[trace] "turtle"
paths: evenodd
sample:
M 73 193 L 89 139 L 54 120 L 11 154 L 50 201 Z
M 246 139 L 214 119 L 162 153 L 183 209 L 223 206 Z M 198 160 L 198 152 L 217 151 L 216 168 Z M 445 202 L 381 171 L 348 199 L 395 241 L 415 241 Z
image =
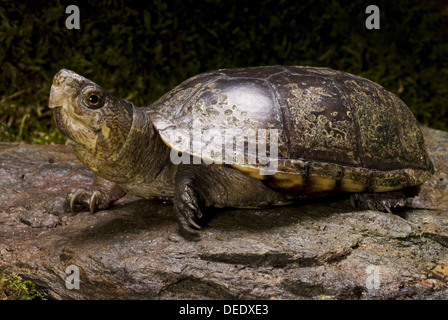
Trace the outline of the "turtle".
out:
M 148 199 L 171 200 L 182 236 L 199 236 L 205 210 L 209 208 L 256 208 L 292 204 L 310 198 L 349 195 L 354 207 L 389 212 L 411 204 L 421 185 L 433 175 L 434 167 L 426 150 L 422 133 L 415 117 L 402 100 L 373 81 L 345 72 L 322 67 L 300 66 L 261 66 L 257 67 L 223 69 L 202 73 L 186 80 L 147 107 L 137 107 L 131 102 L 114 96 L 92 81 L 70 70 L 62 69 L 54 77 L 49 99 L 49 107 L 54 110 L 54 120 L 59 132 L 66 137 L 80 162 L 97 174 L 92 185 L 72 190 L 66 196 L 66 210 L 73 212 L 87 206 L 91 212 L 107 209 L 127 193 Z

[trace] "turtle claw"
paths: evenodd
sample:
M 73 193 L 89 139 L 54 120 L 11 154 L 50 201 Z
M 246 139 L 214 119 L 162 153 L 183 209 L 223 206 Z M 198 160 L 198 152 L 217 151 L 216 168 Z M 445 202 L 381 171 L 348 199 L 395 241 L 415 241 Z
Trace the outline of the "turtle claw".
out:
M 189 186 L 185 186 L 182 190 L 181 194 L 176 195 L 174 203 L 174 207 L 180 228 L 187 236 L 197 236 L 200 234 L 199 230 L 201 227 L 194 219 L 200 219 L 203 215 L 200 208 L 198 201 L 198 197 L 194 189 Z
M 67 199 L 70 197 L 70 211 L 72 215 L 75 215 L 75 205 L 79 203 L 81 199 L 82 195 L 84 195 L 85 191 L 84 189 L 77 189 L 74 193 L 74 194 L 70 196 L 70 193 L 67 195 Z
M 89 210 L 90 208 L 90 213 L 93 214 L 96 210 L 98 202 L 101 196 L 101 193 L 98 191 L 94 191 L 90 199 Z
M 193 219 L 189 218 L 188 219 L 188 223 L 194 227 L 198 229 L 202 229 L 201 228 Z
M 356 208 L 357 206 L 358 208 L 358 202 L 356 196 L 356 194 L 354 194 L 350 196 L 350 200 L 352 207 Z
M 201 227 L 190 218 L 186 218 L 183 214 L 180 213 L 176 207 L 175 206 L 175 210 L 180 230 L 181 235 L 183 235 L 186 239 L 195 240 L 199 240 L 200 238 L 200 231 L 198 230 Z
M 66 199 L 66 204 L 68 204 L 68 209 L 65 211 L 70 211 L 72 215 L 75 215 L 75 211 L 79 211 L 79 207 L 87 207 L 92 215 L 99 209 L 107 209 L 110 205 L 106 198 L 101 191 L 97 190 L 88 190 L 81 188 L 79 189 L 73 190 L 68 193 Z
M 183 210 L 177 207 L 175 209 L 179 225 L 181 229 L 189 234 L 199 234 L 199 229 L 201 229 L 201 226 L 195 222 L 194 217 L 195 215 L 193 211 L 183 209 Z

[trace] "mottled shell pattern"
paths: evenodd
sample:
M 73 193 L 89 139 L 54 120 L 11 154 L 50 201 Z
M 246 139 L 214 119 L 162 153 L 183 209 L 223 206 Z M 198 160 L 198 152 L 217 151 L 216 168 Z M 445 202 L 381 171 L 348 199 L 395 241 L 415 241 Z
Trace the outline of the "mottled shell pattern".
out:
M 418 185 L 429 179 L 434 170 L 425 148 L 423 136 L 416 120 L 409 108 L 396 96 L 372 81 L 350 74 L 326 68 L 289 66 L 267 66 L 238 69 L 225 69 L 201 74 L 185 81 L 147 108 L 147 113 L 164 142 L 176 151 L 185 150 L 181 144 L 191 138 L 195 123 L 200 123 L 202 132 L 212 129 L 220 133 L 229 132 L 244 133 L 249 129 L 269 131 L 276 128 L 278 132 L 278 167 L 274 175 L 263 175 L 258 172 L 262 164 L 249 162 L 250 153 L 246 140 L 244 162 L 231 165 L 255 178 L 264 180 L 273 188 L 307 193 L 332 191 L 353 192 L 385 192 Z M 204 159 L 204 154 L 199 151 L 207 148 L 215 150 L 222 148 L 224 138 L 208 138 L 201 140 L 202 148 L 190 149 L 191 155 Z M 269 137 L 267 149 L 269 155 Z M 224 150 L 221 154 L 224 161 Z

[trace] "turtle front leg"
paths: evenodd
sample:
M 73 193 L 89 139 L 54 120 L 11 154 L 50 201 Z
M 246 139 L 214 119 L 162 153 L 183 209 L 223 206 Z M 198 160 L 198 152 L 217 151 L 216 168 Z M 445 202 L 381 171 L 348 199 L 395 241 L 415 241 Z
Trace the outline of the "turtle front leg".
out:
M 64 206 L 66 212 L 70 211 L 74 215 L 80 208 L 87 207 L 93 215 L 94 211 L 108 209 L 117 200 L 124 196 L 126 194 L 117 183 L 104 179 L 96 175 L 93 185 L 87 189 L 85 188 L 73 189 L 67 194 Z
M 199 235 L 198 229 L 202 228 L 194 221 L 203 217 L 199 203 L 202 201 L 201 196 L 197 188 L 199 188 L 199 180 L 194 167 L 181 165 L 176 172 L 175 182 L 174 210 L 181 230 L 184 235 L 190 235 L 195 236 Z
M 219 165 L 192 164 L 188 165 L 180 164 L 176 172 L 175 183 L 174 210 L 182 233 L 188 237 L 189 235 L 198 236 L 200 227 L 198 220 L 204 216 L 201 208 L 208 207 L 224 208 L 225 207 L 265 207 L 285 203 L 288 199 L 284 195 L 269 188 L 261 181 L 251 177 L 235 169 Z

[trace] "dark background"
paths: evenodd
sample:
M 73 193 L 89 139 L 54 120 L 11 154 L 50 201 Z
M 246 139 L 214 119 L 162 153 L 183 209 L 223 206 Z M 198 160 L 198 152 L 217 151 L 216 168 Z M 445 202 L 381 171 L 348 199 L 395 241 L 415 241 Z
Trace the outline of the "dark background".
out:
M 136 105 L 147 106 L 182 81 L 198 73 L 221 68 L 279 64 L 325 66 L 362 76 L 379 83 L 399 96 L 413 111 L 420 123 L 437 129 L 448 130 L 448 2 L 423 0 L 365 1 L 296 0 L 222 1 L 111 1 L 0 1 L 0 140 L 36 143 L 64 143 L 64 139 L 57 133 L 52 120 L 52 112 L 47 108 L 49 92 L 54 74 L 61 68 L 70 69 L 89 78 L 119 97 L 133 101 Z M 365 27 L 366 7 L 371 4 L 377 5 L 381 12 L 380 30 L 369 30 Z M 71 4 L 79 5 L 80 12 L 80 30 L 68 30 L 65 26 L 66 15 L 65 8 Z

